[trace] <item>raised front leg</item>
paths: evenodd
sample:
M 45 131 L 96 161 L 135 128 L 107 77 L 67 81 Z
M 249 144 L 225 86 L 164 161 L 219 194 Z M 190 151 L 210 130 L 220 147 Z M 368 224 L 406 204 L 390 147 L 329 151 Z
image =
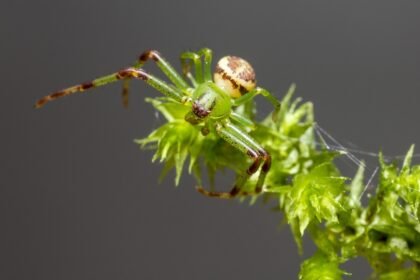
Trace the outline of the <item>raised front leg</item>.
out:
M 84 92 L 84 91 L 92 88 L 102 86 L 114 82 L 121 80 L 135 79 L 139 79 L 144 81 L 151 86 L 168 97 L 169 97 L 179 102 L 183 102 L 184 93 L 169 85 L 165 82 L 149 74 L 142 69 L 131 68 L 127 68 L 120 71 L 95 79 L 91 81 L 76 85 L 59 91 L 51 94 L 42 98 L 35 103 L 35 107 L 39 108 L 46 104 L 47 102 L 79 92 Z
M 186 90 L 188 88 L 188 84 L 186 82 L 177 72 L 166 59 L 164 59 L 158 51 L 154 50 L 147 50 L 140 55 L 135 63 L 133 67 L 135 68 L 139 68 L 143 67 L 146 62 L 150 60 L 154 61 L 156 64 L 174 85 L 182 91 Z M 129 86 L 130 80 L 128 79 L 123 81 L 123 89 L 122 94 L 123 104 L 126 108 L 128 106 L 129 92 Z
M 261 165 L 261 171 L 256 184 L 254 192 L 251 194 L 256 194 L 261 193 L 267 172 L 268 172 L 271 166 L 271 156 L 253 139 L 243 131 L 231 123 L 223 124 L 218 123 L 216 126 L 216 131 L 220 137 L 237 149 L 251 158 L 252 162 L 250 166 L 238 178 L 233 188 L 228 192 L 207 191 L 201 186 L 197 187 L 197 190 L 204 195 L 212 197 L 216 197 L 226 199 L 234 198 L 238 195 L 248 195 L 252 193 L 242 192 L 242 188 L 250 177 L 252 175 L 258 171 Z

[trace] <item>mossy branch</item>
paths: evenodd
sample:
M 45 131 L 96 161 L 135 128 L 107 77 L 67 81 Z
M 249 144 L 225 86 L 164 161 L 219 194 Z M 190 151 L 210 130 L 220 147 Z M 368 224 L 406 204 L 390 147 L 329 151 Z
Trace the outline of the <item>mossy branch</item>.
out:
M 365 207 L 360 200 L 366 185 L 364 177 L 364 167 L 362 163 L 353 179 L 342 176 L 333 160 L 343 154 L 329 150 L 326 146 L 317 144 L 323 139 L 317 139 L 314 132 L 316 126 L 314 120 L 313 107 L 311 103 L 300 103 L 300 99 L 293 99 L 294 85 L 284 97 L 279 117 L 274 122 L 271 116 L 260 122 L 255 121 L 254 130 L 248 131 L 272 156 L 272 167 L 266 178 L 263 194 L 251 196 L 253 200 L 260 196 L 278 201 L 278 207 L 284 214 L 300 251 L 302 251 L 302 236 L 308 232 L 319 250 L 316 254 L 302 263 L 299 279 L 341 279 L 346 273 L 339 266 L 350 259 L 361 256 L 367 259 L 374 271 L 372 279 L 420 279 L 420 165 L 411 166 L 414 147 L 410 148 L 400 169 L 396 163 L 386 163 L 381 155 L 379 161 L 380 166 L 379 179 L 375 194 L 369 198 Z M 172 168 L 176 169 L 175 185 L 179 184 L 185 162 L 189 159 L 188 170 L 201 185 L 203 170 L 208 172 L 211 183 L 218 171 L 228 168 L 240 174 L 250 162 L 247 158 L 218 137 L 211 134 L 205 137 L 200 132 L 200 128 L 187 123 L 183 118 L 189 108 L 165 98 L 146 99 L 165 117 L 167 122 L 155 130 L 148 137 L 135 141 L 143 148 L 151 148 L 157 150 L 153 159 L 164 162 L 163 176 Z M 251 194 L 258 174 L 254 174 L 246 185 L 244 190 Z M 251 109 L 239 107 L 236 112 L 252 118 Z

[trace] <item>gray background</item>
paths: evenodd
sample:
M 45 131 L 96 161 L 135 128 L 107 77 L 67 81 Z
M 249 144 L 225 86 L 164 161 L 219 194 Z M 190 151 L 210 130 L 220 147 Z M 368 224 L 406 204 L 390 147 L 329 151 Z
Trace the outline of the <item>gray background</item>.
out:
M 179 188 L 173 188 L 173 176 L 169 176 L 162 184 L 156 184 L 161 165 L 149 163 L 153 153 L 140 151 L 131 139 L 144 136 L 161 123 L 154 111 L 143 99 L 157 94 L 141 82 L 133 83 L 131 106 L 127 111 L 121 105 L 119 84 L 93 90 L 90 94 L 63 99 L 37 111 L 31 108 L 36 99 L 58 89 L 114 71 L 130 64 L 142 50 L 156 48 L 178 67 L 178 55 L 185 50 L 195 50 L 204 46 L 212 48 L 216 58 L 231 53 L 246 58 L 254 65 L 259 83 L 280 97 L 292 81 L 297 83 L 299 96 L 314 102 L 318 122 L 336 137 L 368 151 L 382 150 L 391 155 L 405 153 L 411 143 L 418 143 L 420 135 L 418 128 L 420 91 L 420 1 L 207 1 L 51 1 L 18 1 L 2 0 L 0 6 L 1 58 L 0 177 L 0 279 L 296 279 L 301 260 L 288 228 L 278 229 L 281 215 L 260 204 L 253 207 L 233 201 L 223 201 L 202 197 L 194 191 L 192 179 L 185 175 Z M 354 279 L 364 279 L 369 270 L 365 262 L 356 260 L 345 267 L 354 273 Z M 305 256 L 314 252 L 309 243 Z M 262 108 L 270 108 L 264 100 Z M 228 186 L 229 180 L 220 180 Z

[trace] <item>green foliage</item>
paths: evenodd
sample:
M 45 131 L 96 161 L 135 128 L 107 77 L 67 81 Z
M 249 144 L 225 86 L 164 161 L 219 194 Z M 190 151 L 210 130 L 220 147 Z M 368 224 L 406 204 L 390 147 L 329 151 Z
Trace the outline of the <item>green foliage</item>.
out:
M 154 131 L 146 138 L 134 141 L 144 148 L 155 148 L 156 152 L 152 161 L 158 160 L 165 163 L 162 174 L 162 178 L 172 167 L 176 169 L 175 185 L 178 185 L 183 170 L 184 164 L 188 157 L 190 158 L 189 170 L 190 174 L 193 170 L 197 179 L 200 179 L 200 174 L 197 168 L 197 160 L 202 148 L 204 138 L 196 127 L 188 124 L 182 117 L 188 112 L 186 107 L 174 102 L 170 102 L 162 98 L 146 99 L 149 102 L 159 111 L 163 114 L 167 121 L 166 123 Z
M 285 212 L 287 216 L 288 222 L 299 224 L 299 232 L 302 236 L 309 223 L 314 222 L 320 223 L 324 221 L 328 221 L 338 223 L 338 212 L 345 210 L 340 198 L 344 193 L 344 183 L 346 178 L 336 176 L 334 170 L 332 163 L 324 163 L 313 168 L 309 173 L 296 175 L 293 181 L 293 185 L 288 190 L 284 205 Z
M 336 260 L 330 260 L 327 256 L 322 253 L 318 252 L 313 256 L 303 262 L 301 266 L 301 270 L 299 274 L 299 279 L 306 280 L 337 280 L 342 279 L 343 271 L 339 269 L 339 262 Z
M 313 256 L 302 263 L 299 279 L 340 279 L 346 274 L 340 269 L 340 265 L 352 258 L 362 256 L 371 264 L 373 271 L 372 279 L 420 279 L 420 166 L 411 166 L 414 147 L 410 148 L 400 168 L 398 164 L 386 162 L 381 155 L 379 159 L 380 168 L 378 185 L 375 194 L 370 197 L 367 203 L 360 202 L 366 185 L 364 174 L 364 165 L 360 166 L 353 179 L 343 177 L 334 163 L 334 159 L 341 155 L 318 145 L 314 130 L 316 126 L 314 122 L 313 107 L 311 103 L 300 103 L 299 99 L 293 100 L 294 85 L 282 99 L 282 105 L 278 118 L 274 121 L 270 114 L 261 122 L 254 121 L 255 127 L 247 131 L 272 155 L 272 167 L 266 178 L 262 196 L 266 199 L 275 199 L 278 203 L 278 208 L 283 211 L 300 251 L 302 251 L 302 236 L 307 232 L 318 248 L 318 252 Z M 176 169 L 175 183 L 178 185 L 185 162 L 189 160 L 188 171 L 193 174 L 200 185 L 203 175 L 203 169 L 207 171 L 211 182 L 216 173 L 224 169 L 231 169 L 239 175 L 249 166 L 249 159 L 213 134 L 202 136 L 200 126 L 193 126 L 183 119 L 189 108 L 166 98 L 147 99 L 168 121 L 144 139 L 135 141 L 143 148 L 151 148 L 155 150 L 154 160 L 164 161 L 163 176 L 171 169 Z M 235 111 L 249 118 L 253 109 L 240 107 Z M 253 188 L 257 174 L 250 179 L 245 188 Z M 253 200 L 260 196 L 250 195 Z

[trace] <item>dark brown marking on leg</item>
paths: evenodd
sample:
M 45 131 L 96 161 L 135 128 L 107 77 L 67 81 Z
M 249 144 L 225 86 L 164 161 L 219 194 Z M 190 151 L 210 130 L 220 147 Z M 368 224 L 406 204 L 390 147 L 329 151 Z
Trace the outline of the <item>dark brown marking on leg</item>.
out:
M 145 64 L 147 60 L 151 59 L 156 62 L 160 61 L 161 60 L 161 56 L 159 52 L 155 50 L 148 50 L 144 52 L 138 57 L 136 64 L 133 66 L 137 69 L 141 67 Z M 128 99 L 129 85 L 128 83 L 124 83 L 123 88 L 123 103 L 124 107 L 128 107 Z M 141 80 L 147 80 L 148 76 L 143 75 L 139 77 L 143 79 Z M 123 79 L 118 77 L 117 77 L 119 79 Z
M 271 157 L 268 153 L 265 159 L 264 163 L 262 167 L 262 172 L 267 173 L 268 173 L 269 169 L 270 171 L 271 163 Z
M 56 99 L 67 95 L 71 93 L 71 91 L 69 90 L 61 90 L 63 91 L 56 92 L 42 98 L 36 102 L 35 107 L 35 108 L 39 108 L 46 104 L 48 102 Z
M 239 187 L 235 185 L 229 193 L 231 196 L 232 197 L 233 197 L 239 194 L 240 193 L 240 189 Z
M 261 163 L 261 159 L 260 155 L 252 150 L 248 150 L 247 153 L 247 155 L 253 159 L 253 162 L 250 167 L 246 171 L 248 175 L 251 175 L 255 173 L 258 169 Z
M 116 79 L 120 80 L 123 79 L 127 78 L 132 77 L 132 71 L 129 70 L 131 69 L 122 69 L 124 70 L 120 70 L 117 74 L 116 72 Z
M 87 82 L 73 86 L 57 92 L 51 94 L 42 98 L 35 103 L 34 107 L 39 108 L 43 106 L 48 102 L 77 92 L 82 92 L 88 89 L 98 86 L 97 82 L 100 80 L 92 80 L 94 81 Z M 121 70 L 113 75 L 117 81 L 118 80 L 136 78 L 143 80 L 143 81 L 147 81 L 150 77 L 145 71 L 141 69 L 136 69 L 131 67 Z M 108 81 L 111 82 L 113 81 Z
M 197 191 L 206 196 L 211 197 L 215 197 L 223 199 L 229 199 L 234 198 L 239 195 L 244 196 L 260 194 L 262 191 L 262 186 L 257 185 L 254 190 L 250 192 L 248 191 L 241 191 L 241 186 L 234 185 L 230 192 L 223 192 L 207 191 L 201 187 L 197 187 Z M 265 174 L 269 171 L 271 164 L 271 157 L 267 151 L 263 150 L 259 150 L 256 152 L 252 150 L 248 150 L 246 154 L 253 159 L 253 162 L 247 171 L 247 174 L 250 175 L 254 174 L 259 168 L 263 160 L 264 162 L 261 172 Z
M 147 73 L 140 69 L 131 68 L 127 68 L 127 69 L 120 70 L 115 76 L 117 80 L 132 78 L 139 78 L 142 80 L 146 81 L 149 79 L 149 75 Z
M 48 102 L 47 97 L 46 99 L 45 97 L 41 99 L 36 102 L 34 107 L 37 108 L 39 108 L 46 104 Z
M 269 153 L 267 151 L 263 150 L 258 150 L 259 153 L 262 157 L 264 161 L 264 163 L 262 167 L 262 171 L 265 173 L 267 173 L 269 170 L 271 166 L 271 157 Z
M 258 169 L 261 163 L 261 159 L 260 157 L 256 157 L 253 162 L 251 166 L 247 169 L 247 174 L 250 175 L 254 174 Z
M 155 50 L 148 50 L 141 54 L 139 58 L 139 62 L 143 64 L 144 63 L 148 60 L 151 59 L 155 61 L 156 62 L 160 60 L 161 58 L 161 56 L 159 52 Z
M 56 99 L 61 97 L 67 94 L 65 93 L 67 92 L 61 91 L 60 92 L 56 92 L 50 95 L 49 97 L 51 97 L 48 99 Z
M 258 157 L 258 154 L 252 150 L 248 150 L 247 153 L 248 156 L 254 158 L 254 157 Z
M 86 82 L 82 84 L 81 85 L 81 89 L 84 90 L 94 87 L 94 84 L 91 82 Z

